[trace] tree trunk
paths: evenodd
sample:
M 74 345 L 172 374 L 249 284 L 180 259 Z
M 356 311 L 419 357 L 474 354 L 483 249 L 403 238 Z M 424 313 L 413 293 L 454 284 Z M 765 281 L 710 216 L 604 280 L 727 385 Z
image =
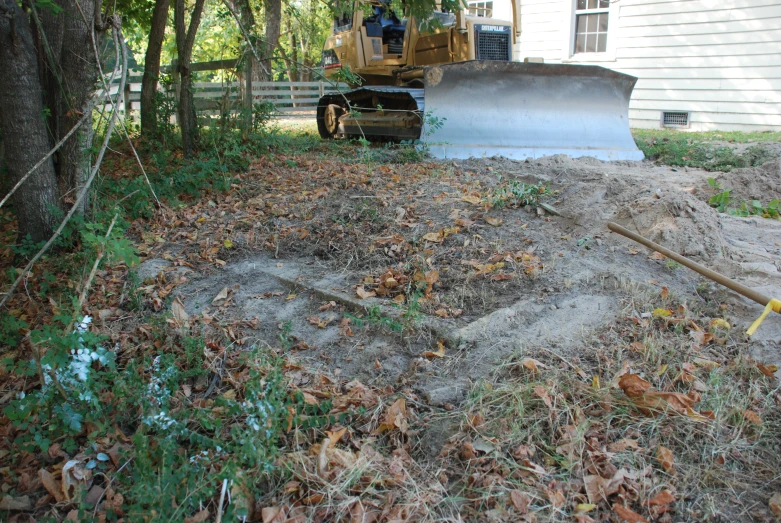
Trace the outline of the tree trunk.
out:
M 100 11 L 101 0 L 70 0 L 60 3 L 67 11 L 60 15 L 64 20 L 64 36 L 62 44 L 61 64 L 65 87 L 66 96 L 61 99 L 62 105 L 58 109 L 60 119 L 57 131 L 57 141 L 66 134 L 84 115 L 92 112 L 94 108 L 94 91 L 99 72 L 93 45 L 93 37 L 96 45 L 100 44 L 100 36 L 95 30 L 95 19 L 89 16 Z M 94 136 L 93 125 L 82 125 L 75 135 L 65 142 L 59 152 L 58 173 L 58 181 L 61 197 L 66 204 L 71 203 L 82 190 L 92 168 L 92 157 L 91 148 Z M 89 206 L 88 198 L 83 199 L 77 212 L 82 215 Z M 79 4 L 86 17 L 82 19 L 77 4 Z
M 193 46 L 203 10 L 204 0 L 196 0 L 190 19 L 189 27 L 186 28 L 184 16 L 185 4 L 184 0 L 175 0 L 175 27 L 178 61 L 180 76 L 180 93 L 178 113 L 182 139 L 183 153 L 186 158 L 191 157 L 195 149 L 199 136 L 199 132 L 192 90 L 192 77 L 190 67 Z
M 40 21 L 34 34 L 38 58 L 38 70 L 44 92 L 44 101 L 48 114 L 48 129 L 52 144 L 60 140 L 83 116 L 94 109 L 93 91 L 96 85 L 98 70 L 93 44 L 99 45 L 101 35 L 95 31 L 95 20 L 92 15 L 100 12 L 102 0 L 63 0 L 58 3 L 63 11 L 56 14 L 48 9 L 33 9 Z M 61 205 L 72 203 L 88 177 L 91 166 L 91 147 L 94 134 L 92 125 L 84 125 L 70 138 L 65 142 L 54 158 Z M 78 212 L 83 213 L 88 206 L 88 197 L 81 202 Z
M 161 55 L 168 15 L 170 0 L 156 0 L 152 17 L 148 45 L 146 53 L 141 95 L 141 128 L 142 134 L 155 134 L 157 127 L 157 114 L 155 100 L 159 76 Z
M 14 0 L 0 0 L 0 92 L 0 126 L 2 130 L 8 171 L 14 184 L 34 165 L 48 153 L 50 145 L 43 113 L 42 93 L 33 38 L 27 17 Z M 50 159 L 35 171 L 14 195 L 14 200 L 20 238 L 30 237 L 36 242 L 47 240 L 52 235 L 54 219 L 52 211 L 57 206 L 56 177 L 53 163 Z
M 281 0 L 265 0 L 265 21 L 266 25 L 265 32 L 265 43 L 261 58 L 263 59 L 261 70 L 264 75 L 267 75 L 266 81 L 273 81 L 273 68 L 272 64 L 273 54 L 277 47 L 280 35 L 281 19 Z

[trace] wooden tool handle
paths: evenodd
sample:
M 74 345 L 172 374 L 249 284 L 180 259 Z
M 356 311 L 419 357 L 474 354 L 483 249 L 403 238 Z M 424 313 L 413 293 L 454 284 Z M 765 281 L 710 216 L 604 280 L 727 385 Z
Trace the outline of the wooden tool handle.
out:
M 705 267 L 687 258 L 626 229 L 618 224 L 612 222 L 608 222 L 607 226 L 611 230 L 664 255 L 677 262 L 726 287 L 764 306 L 772 299 L 723 275 Z

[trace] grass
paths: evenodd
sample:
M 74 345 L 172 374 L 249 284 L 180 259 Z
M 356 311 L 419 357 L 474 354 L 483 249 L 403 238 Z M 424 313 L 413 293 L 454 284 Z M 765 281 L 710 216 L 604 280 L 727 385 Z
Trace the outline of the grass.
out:
M 648 159 L 665 165 L 703 168 L 709 171 L 729 171 L 736 168 L 753 167 L 771 160 L 777 154 L 761 143 L 766 142 L 781 142 L 781 132 L 701 132 L 693 133 L 670 130 L 657 130 L 635 129 L 632 132 L 638 146 Z M 753 144 L 744 148 L 738 152 L 733 144 Z
M 562 521 L 582 513 L 602 522 L 618 503 L 652 520 L 662 514 L 648 502 L 666 489 L 676 498 L 668 508 L 674 520 L 751 520 L 767 516 L 767 499 L 778 489 L 781 460 L 777 450 L 781 419 L 777 406 L 778 389 L 773 379 L 765 376 L 743 350 L 742 334 L 708 326 L 707 319 L 724 314 L 715 301 L 699 310 L 681 309 L 672 297 L 662 297 L 635 287 L 625 299 L 626 320 L 593 335 L 593 347 L 552 359 L 550 351 L 521 353 L 507 361 L 492 379 L 476 383 L 460 413 L 447 415 L 460 419 L 460 431 L 446 447 L 454 463 L 447 471 L 460 479 L 460 496 L 471 501 L 463 515 L 468 519 L 492 511 L 519 511 L 513 499 L 529 499 L 528 511 L 540 521 Z M 619 376 L 627 371 L 643 376 L 656 390 L 683 393 L 696 389 L 702 398 L 692 408 L 709 416 L 700 419 L 667 410 L 645 411 L 618 386 Z M 671 317 L 636 322 L 631 317 L 635 311 L 649 311 L 661 306 L 675 311 Z M 714 338 L 701 347 L 691 341 L 694 324 Z M 603 487 L 593 499 L 583 481 Z M 669 464 L 660 458 L 660 447 L 673 453 Z M 611 490 L 607 482 L 612 480 L 621 485 Z

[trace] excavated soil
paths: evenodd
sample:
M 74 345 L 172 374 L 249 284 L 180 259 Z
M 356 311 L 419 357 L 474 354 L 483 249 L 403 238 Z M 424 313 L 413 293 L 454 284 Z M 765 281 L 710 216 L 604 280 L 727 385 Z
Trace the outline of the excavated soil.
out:
M 722 290 L 692 272 L 651 255 L 646 249 L 606 229 L 611 220 L 771 296 L 781 296 L 781 223 L 775 220 L 737 217 L 719 213 L 705 202 L 712 193 L 706 178 L 713 177 L 733 189 L 734 198 L 772 197 L 779 194 L 779 162 L 723 174 L 691 169 L 675 169 L 646 162 L 608 162 L 555 156 L 522 162 L 496 158 L 463 161 L 367 167 L 353 161 L 325 163 L 319 158 L 260 160 L 244 183 L 257 189 L 227 203 L 216 202 L 209 216 L 222 216 L 233 242 L 244 248 L 218 266 L 189 273 L 186 282 L 174 289 L 189 315 L 208 319 L 206 329 L 234 325 L 244 343 L 266 343 L 293 355 L 306 365 L 343 378 L 410 385 L 435 406 L 460 402 L 472 381 L 491 374 L 510 355 L 535 354 L 542 350 L 568 361 L 589 357 L 597 333 L 629 315 L 651 314 L 631 307 L 634 294 L 666 289 L 685 300 L 717 299 L 729 302 L 735 328 L 745 329 L 761 312 L 762 306 Z M 515 180 L 548 186 L 544 206 L 496 207 L 486 203 L 497 187 Z M 751 342 L 753 354 L 767 363 L 781 363 L 781 320 L 771 316 Z M 154 255 L 174 251 L 194 258 L 177 242 L 159 245 L 140 269 L 142 279 L 183 269 Z M 396 283 L 431 278 L 431 284 L 412 311 L 409 296 L 394 304 L 400 294 L 381 290 L 389 277 Z M 446 346 L 447 358 L 430 356 Z M 268 186 L 269 172 L 274 172 L 274 186 Z M 396 330 L 416 326 L 414 333 Z

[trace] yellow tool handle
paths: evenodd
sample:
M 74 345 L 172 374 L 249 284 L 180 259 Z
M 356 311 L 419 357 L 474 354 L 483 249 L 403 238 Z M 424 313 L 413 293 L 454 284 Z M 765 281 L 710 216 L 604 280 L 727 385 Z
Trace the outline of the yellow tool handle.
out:
M 771 310 L 781 314 L 781 301 L 770 298 L 754 290 L 710 269 L 641 236 L 613 222 L 608 222 L 607 226 L 612 231 L 620 234 L 651 249 L 661 253 L 673 260 L 726 287 L 766 307 L 762 315 L 758 318 L 747 332 L 749 336 L 753 334 Z

